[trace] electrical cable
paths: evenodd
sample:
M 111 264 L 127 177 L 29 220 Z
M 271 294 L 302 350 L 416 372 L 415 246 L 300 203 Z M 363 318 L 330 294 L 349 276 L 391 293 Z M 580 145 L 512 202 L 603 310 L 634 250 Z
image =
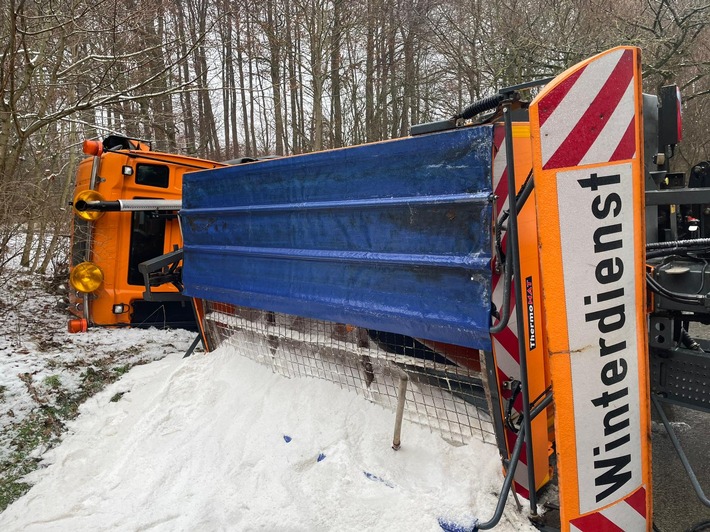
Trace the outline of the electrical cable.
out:
M 697 523 L 687 530 L 687 532 L 700 532 L 706 530 L 710 530 L 710 520 L 705 520 L 698 523 Z
M 659 294 L 673 301 L 686 304 L 704 305 L 706 298 L 705 296 L 697 294 L 685 294 L 672 291 L 662 286 L 647 272 L 646 277 L 648 287 L 654 292 Z
M 685 328 L 681 326 L 679 336 L 680 334 L 680 340 L 683 345 L 688 349 L 701 352 L 705 352 L 704 351 L 698 342 L 693 339 Z
M 651 250 L 646 253 L 646 258 L 649 259 L 662 257 L 666 257 L 670 254 L 680 255 L 681 254 L 685 256 L 691 253 L 697 253 L 701 251 L 709 252 L 710 250 L 701 250 L 686 246 L 680 246 L 664 249 L 657 249 Z

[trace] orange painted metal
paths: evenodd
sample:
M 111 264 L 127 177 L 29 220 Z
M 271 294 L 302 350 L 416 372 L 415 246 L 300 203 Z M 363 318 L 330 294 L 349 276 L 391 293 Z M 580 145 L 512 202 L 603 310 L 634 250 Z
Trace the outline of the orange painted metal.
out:
M 639 49 L 619 46 L 572 67 L 546 86 L 530 106 L 533 159 L 547 344 L 555 406 L 555 429 L 562 530 L 651 530 L 650 420 L 646 336 L 644 255 L 643 140 L 641 81 Z
M 83 222 L 74 217 L 72 227 L 72 247 L 74 264 L 88 259 L 98 266 L 104 274 L 104 282 L 98 290 L 85 298 L 70 288 L 70 311 L 79 318 L 86 319 L 89 327 L 123 325 L 130 324 L 130 311 L 117 314 L 113 314 L 113 306 L 119 304 L 127 305 L 129 309 L 134 302 L 143 298 L 144 285 L 129 283 L 129 260 L 132 216 L 131 212 L 107 212 L 96 221 Z M 153 199 L 180 200 L 182 195 L 182 178 L 184 173 L 197 170 L 225 166 L 221 163 L 179 155 L 147 151 L 147 145 L 141 143 L 136 150 L 117 150 L 103 151 L 99 148 L 92 147 L 89 153 L 99 154 L 81 161 L 77 173 L 74 195 L 91 188 L 92 172 L 97 176 L 93 188 L 107 201 L 142 198 Z M 137 165 L 155 165 L 166 166 L 169 170 L 169 182 L 167 187 L 147 186 L 136 182 L 136 169 Z M 166 253 L 183 244 L 177 219 L 166 220 L 165 236 L 161 251 Z M 88 254 L 81 252 L 82 247 L 80 241 L 86 233 L 90 233 Z M 178 292 L 172 284 L 154 288 L 154 292 Z M 129 176 L 126 168 L 132 169 Z
M 497 372 L 497 383 L 501 402 L 499 406 L 504 418 L 509 411 L 513 427 L 522 417 L 522 395 L 516 394 L 511 384 L 521 379 L 520 360 L 515 305 L 524 304 L 525 323 L 523 327 L 528 368 L 528 381 L 530 401 L 542 395 L 549 385 L 542 305 L 541 283 L 537 242 L 537 217 L 534 191 L 518 215 L 519 246 L 522 287 L 513 287 L 509 303 L 503 301 L 503 275 L 494 274 L 492 300 L 501 313 L 505 305 L 509 305 L 511 318 L 506 328 L 493 336 L 493 351 Z M 535 491 L 549 482 L 551 475 L 549 459 L 550 437 L 547 415 L 543 412 L 532 421 L 532 460 L 523 452 L 516 470 L 514 487 L 517 493 L 529 498 L 528 466 L 532 461 L 535 471 Z M 504 140 L 505 130 L 502 124 L 497 124 L 493 141 L 497 150 L 494 157 L 493 175 L 497 216 L 509 209 L 506 165 L 507 157 Z M 517 190 L 521 188 L 532 169 L 530 130 L 529 123 L 515 123 L 513 129 L 514 168 Z M 517 439 L 517 433 L 506 424 L 504 438 L 510 456 Z M 502 246 L 505 251 L 507 237 L 503 236 Z

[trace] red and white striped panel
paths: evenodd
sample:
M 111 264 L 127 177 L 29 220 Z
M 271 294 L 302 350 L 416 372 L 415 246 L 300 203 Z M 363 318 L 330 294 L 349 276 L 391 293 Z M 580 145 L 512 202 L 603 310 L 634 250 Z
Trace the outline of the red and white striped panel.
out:
M 591 513 L 573 520 L 569 523 L 571 532 L 643 532 L 647 530 L 646 497 L 646 488 L 640 488 L 626 498 L 600 511 Z
M 513 379 L 520 380 L 520 362 L 517 331 L 517 321 L 515 309 L 516 300 L 515 296 L 516 290 L 512 288 L 511 293 L 509 322 L 504 330 L 493 336 L 493 346 L 497 368 L 498 382 L 502 383 Z M 505 136 L 503 127 L 496 127 L 494 134 L 494 144 L 497 151 L 494 155 L 493 170 L 493 188 L 497 197 L 496 204 L 496 212 L 498 216 L 508 208 L 508 185 L 507 181 Z M 528 487 L 527 457 L 524 446 L 514 477 L 514 488 L 517 493 L 526 498 L 529 496 Z M 493 286 L 492 301 L 501 314 L 504 307 L 503 296 L 503 276 L 494 273 L 492 282 Z M 505 428 L 505 435 L 508 448 L 511 451 L 518 437 L 515 433 Z M 513 410 L 520 415 L 522 410 L 522 398 L 520 394 L 513 405 Z M 504 402 L 510 398 L 511 392 L 500 388 L 499 392 Z M 506 249 L 507 233 L 502 240 L 502 249 Z
M 635 142 L 634 55 L 631 49 L 619 49 L 605 55 L 585 66 L 554 88 L 539 102 L 539 118 L 543 169 L 552 169 L 630 159 L 635 157 Z

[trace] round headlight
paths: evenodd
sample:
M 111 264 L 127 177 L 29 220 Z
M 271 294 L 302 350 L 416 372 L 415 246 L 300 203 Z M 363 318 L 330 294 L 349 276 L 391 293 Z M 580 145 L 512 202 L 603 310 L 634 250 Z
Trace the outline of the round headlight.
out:
M 99 288 L 103 281 L 103 273 L 99 267 L 90 262 L 82 262 L 72 269 L 70 275 L 70 283 L 74 289 L 82 293 L 90 293 L 95 291 Z
M 85 204 L 86 202 L 99 201 L 105 201 L 102 195 L 96 191 L 92 190 L 85 190 L 80 192 L 75 196 L 73 204 L 75 214 L 81 219 L 89 221 L 94 221 L 103 216 L 104 212 L 100 211 L 96 211 L 84 210 L 80 211 L 76 209 L 77 204 Z

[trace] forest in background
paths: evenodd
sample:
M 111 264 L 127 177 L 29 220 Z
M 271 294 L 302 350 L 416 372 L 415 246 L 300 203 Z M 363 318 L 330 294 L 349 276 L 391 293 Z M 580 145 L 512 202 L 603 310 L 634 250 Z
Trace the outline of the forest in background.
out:
M 81 154 L 81 140 L 116 133 L 151 140 L 154 149 L 220 160 L 267 154 L 293 154 L 405 136 L 412 124 L 448 118 L 475 99 L 495 94 L 500 88 L 557 74 L 577 61 L 621 43 L 642 47 L 644 91 L 655 94 L 660 86 L 676 82 L 683 93 L 684 140 L 675 162 L 681 172 L 710 156 L 710 34 L 710 1 L 702 0 L 184 0 L 176 2 L 160 0 L 3 0 L 0 10 L 0 272 L 13 253 L 22 253 L 23 266 L 44 273 L 52 263 L 65 261 L 73 177 Z M 16 252 L 6 245 L 19 234 L 27 235 L 25 249 Z

